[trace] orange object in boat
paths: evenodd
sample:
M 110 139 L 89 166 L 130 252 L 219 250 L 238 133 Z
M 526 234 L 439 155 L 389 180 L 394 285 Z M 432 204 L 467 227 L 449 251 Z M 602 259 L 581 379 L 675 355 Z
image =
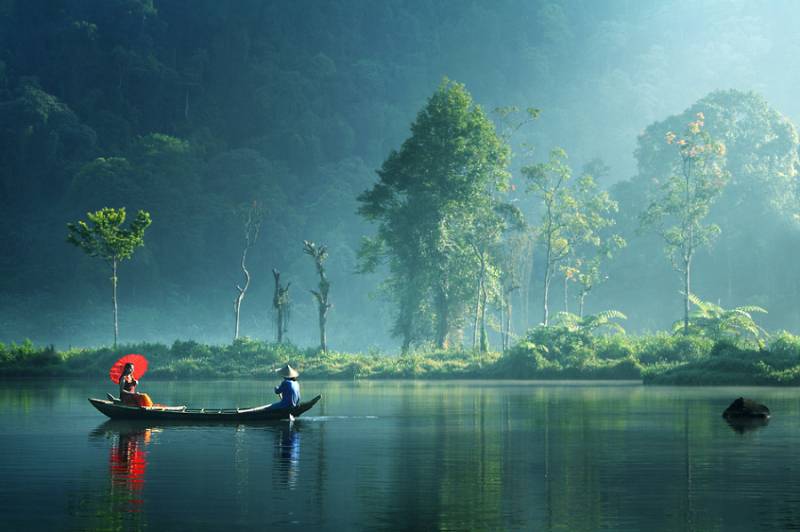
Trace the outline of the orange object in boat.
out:
M 140 393 L 135 395 L 129 394 L 123 395 L 122 399 L 122 403 L 130 406 L 149 407 L 153 407 L 153 402 L 147 393 Z
M 153 406 L 153 402 L 147 393 L 142 393 L 138 395 L 139 401 L 139 406 L 142 407 L 151 407 Z

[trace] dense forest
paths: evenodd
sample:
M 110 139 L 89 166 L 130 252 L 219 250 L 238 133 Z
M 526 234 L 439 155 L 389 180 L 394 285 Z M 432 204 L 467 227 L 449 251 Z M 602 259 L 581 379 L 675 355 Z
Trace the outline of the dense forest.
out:
M 105 207 L 148 212 L 152 220 L 140 249 L 119 267 L 120 339 L 128 342 L 185 339 L 228 344 L 236 333 L 261 340 L 287 339 L 304 347 L 319 343 L 318 317 L 325 313 L 328 343 L 338 350 L 392 349 L 416 345 L 506 347 L 539 322 L 579 320 L 583 314 L 636 332 L 671 330 L 687 310 L 740 307 L 755 312 L 762 328 L 800 332 L 800 279 L 794 266 L 800 258 L 797 185 L 799 104 L 794 91 L 800 71 L 785 68 L 800 46 L 783 2 L 610 1 L 530 2 L 345 1 L 307 2 L 132 0 L 0 0 L 0 327 L 0 340 L 74 346 L 112 343 L 110 270 L 67 242 L 67 225 Z M 245 250 L 250 285 L 240 298 Z M 255 213 L 260 217 L 256 233 L 247 218 Z M 693 203 L 677 192 L 682 182 Z

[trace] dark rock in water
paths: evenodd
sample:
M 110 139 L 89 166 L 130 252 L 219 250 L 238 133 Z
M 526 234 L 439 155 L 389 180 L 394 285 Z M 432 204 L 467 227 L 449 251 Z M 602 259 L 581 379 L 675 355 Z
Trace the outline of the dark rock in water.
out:
M 723 417 L 727 419 L 768 419 L 770 416 L 770 410 L 764 405 L 756 402 L 750 399 L 739 397 L 722 413 Z

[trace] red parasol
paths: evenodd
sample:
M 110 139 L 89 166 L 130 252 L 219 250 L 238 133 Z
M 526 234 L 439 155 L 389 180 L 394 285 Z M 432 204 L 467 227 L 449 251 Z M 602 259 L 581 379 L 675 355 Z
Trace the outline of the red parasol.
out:
M 110 378 L 115 384 L 119 382 L 119 379 L 122 374 L 124 367 L 127 363 L 133 363 L 134 365 L 133 378 L 137 380 L 143 376 L 147 370 L 148 366 L 148 361 L 143 355 L 137 354 L 128 354 L 117 360 L 111 368 L 109 374 Z

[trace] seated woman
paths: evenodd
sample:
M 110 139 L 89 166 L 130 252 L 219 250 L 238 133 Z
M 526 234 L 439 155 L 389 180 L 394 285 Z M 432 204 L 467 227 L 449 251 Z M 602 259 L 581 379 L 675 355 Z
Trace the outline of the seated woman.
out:
M 123 404 L 131 406 L 148 407 L 154 406 L 148 394 L 144 393 L 138 393 L 135 391 L 138 381 L 133 377 L 134 363 L 127 363 L 124 368 L 119 380 L 120 394 L 120 399 Z
M 281 396 L 281 400 L 270 405 L 271 408 L 289 408 L 296 407 L 300 402 L 300 390 L 297 381 L 299 373 L 288 364 L 276 371 L 284 378 L 283 382 L 273 391 Z

